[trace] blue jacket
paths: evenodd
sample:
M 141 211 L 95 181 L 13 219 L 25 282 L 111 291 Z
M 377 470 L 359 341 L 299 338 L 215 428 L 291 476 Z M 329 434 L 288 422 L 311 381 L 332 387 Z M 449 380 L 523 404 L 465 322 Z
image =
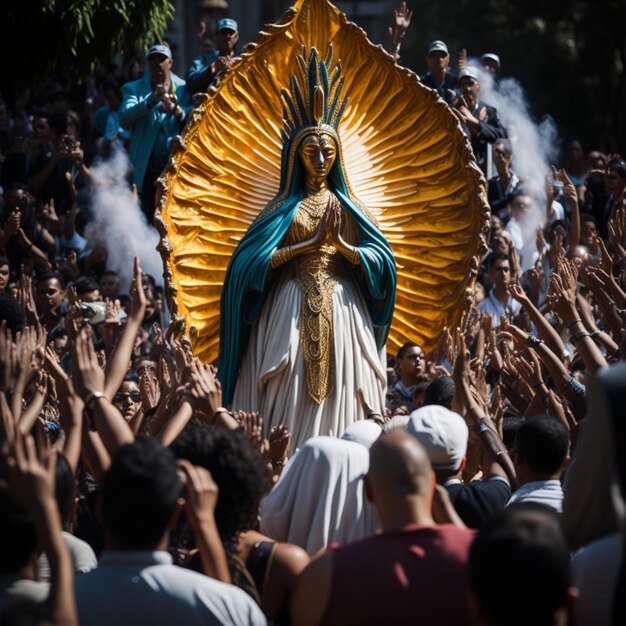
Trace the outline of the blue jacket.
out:
M 142 78 L 122 86 L 123 101 L 119 114 L 119 120 L 122 127 L 131 130 L 131 139 L 129 149 L 130 158 L 134 168 L 133 181 L 141 193 L 148 164 L 159 132 L 162 126 L 170 142 L 181 130 L 185 119 L 192 107 L 189 96 L 185 87 L 185 81 L 171 72 L 171 91 L 176 93 L 179 103 L 185 114 L 181 122 L 174 115 L 163 113 L 160 102 L 151 109 L 147 105 L 146 101 L 152 92 L 151 78 L 148 71 Z

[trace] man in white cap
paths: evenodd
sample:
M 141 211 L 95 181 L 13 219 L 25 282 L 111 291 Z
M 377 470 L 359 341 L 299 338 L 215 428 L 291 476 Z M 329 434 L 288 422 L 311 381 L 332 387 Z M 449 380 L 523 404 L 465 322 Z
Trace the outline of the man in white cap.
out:
M 427 55 L 426 59 L 429 68 L 429 72 L 420 77 L 422 83 L 426 86 L 436 90 L 445 101 L 450 105 L 457 83 L 457 76 L 448 69 L 450 60 L 450 56 L 446 43 L 440 40 L 435 40 L 428 45 L 427 50 Z
M 195 58 L 186 76 L 188 89 L 192 94 L 206 91 L 211 83 L 222 75 L 224 71 L 230 67 L 237 58 L 235 54 L 235 48 L 240 36 L 237 22 L 229 17 L 218 20 L 217 35 L 217 49 Z
M 499 138 L 507 138 L 507 132 L 500 122 L 496 108 L 488 105 L 479 100 L 480 86 L 478 70 L 471 65 L 460 71 L 458 78 L 458 87 L 461 94 L 455 102 L 455 110 L 471 142 L 475 157 L 479 166 L 485 173 L 487 164 L 487 145 L 492 144 Z
M 484 69 L 488 72 L 495 76 L 499 72 L 500 66 L 500 59 L 498 55 L 494 53 L 486 53 L 481 56 L 481 63 Z
M 150 47 L 147 56 L 149 71 L 140 79 L 125 84 L 122 88 L 123 99 L 119 115 L 119 120 L 122 127 L 129 130 L 131 134 L 129 153 L 133 168 L 133 180 L 140 195 L 143 211 L 151 222 L 155 207 L 155 180 L 161 173 L 168 159 L 171 141 L 181 130 L 190 107 L 184 81 L 172 72 L 172 52 L 167 44 L 156 44 Z
M 483 445 L 484 457 L 487 461 L 483 463 L 483 480 L 475 480 L 467 484 L 462 483 L 463 470 L 465 469 L 469 430 L 463 418 L 458 414 L 438 405 L 429 405 L 420 408 L 412 413 L 408 425 L 407 432 L 417 438 L 429 455 L 437 482 L 446 488 L 455 509 L 465 524 L 471 528 L 478 528 L 488 519 L 498 511 L 504 508 L 510 498 L 511 488 L 505 472 L 497 461 L 497 445 L 504 449 L 504 444 L 496 443 L 494 455 L 493 438 L 498 436 L 493 433 L 489 436 L 487 445 Z M 481 441 L 487 437 L 480 433 Z M 481 423 L 481 427 L 489 429 Z

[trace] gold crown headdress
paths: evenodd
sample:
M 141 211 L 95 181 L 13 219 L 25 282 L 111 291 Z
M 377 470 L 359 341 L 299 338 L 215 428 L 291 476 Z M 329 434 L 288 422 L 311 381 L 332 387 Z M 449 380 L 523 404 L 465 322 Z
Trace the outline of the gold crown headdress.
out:
M 337 130 L 340 119 L 347 103 L 347 98 L 341 99 L 341 93 L 344 81 L 340 59 L 331 69 L 333 46 L 329 44 L 326 60 L 318 59 L 318 50 L 312 46 L 309 56 L 308 65 L 305 59 L 306 47 L 302 47 L 302 54 L 298 56 L 298 69 L 297 74 L 292 75 L 290 82 L 290 90 L 282 89 L 284 129 L 281 134 L 283 140 L 296 139 L 302 131 L 314 127 L 329 133 L 338 138 Z M 297 75 L 302 83 L 302 89 Z

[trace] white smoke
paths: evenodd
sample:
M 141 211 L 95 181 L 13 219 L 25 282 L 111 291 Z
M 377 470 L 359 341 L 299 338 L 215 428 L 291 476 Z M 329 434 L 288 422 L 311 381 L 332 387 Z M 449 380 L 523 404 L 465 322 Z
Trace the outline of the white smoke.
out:
M 534 201 L 534 207 L 527 217 L 528 221 L 524 229 L 526 242 L 534 241 L 536 228 L 544 225 L 546 218 L 546 204 L 545 173 L 549 171 L 558 154 L 558 133 L 554 120 L 548 116 L 544 116 L 539 122 L 533 120 L 524 90 L 517 79 L 507 78 L 496 82 L 492 74 L 486 71 L 478 61 L 473 59 L 469 64 L 478 69 L 481 88 L 480 100 L 497 108 L 500 121 L 507 130 L 513 153 L 512 169 L 522 181 L 523 189 Z M 494 166 L 492 176 L 497 174 Z
M 160 238 L 155 228 L 148 224 L 139 204 L 139 200 L 134 196 L 127 180 L 130 164 L 127 154 L 122 149 L 114 150 L 110 158 L 94 165 L 91 169 L 94 181 L 92 192 L 92 221 L 90 229 L 100 242 L 104 244 L 108 252 L 107 269 L 117 272 L 122 280 L 124 290 L 128 289 L 133 277 L 133 258 L 139 256 L 143 271 L 153 276 L 158 286 L 162 284 L 163 264 L 156 248 Z

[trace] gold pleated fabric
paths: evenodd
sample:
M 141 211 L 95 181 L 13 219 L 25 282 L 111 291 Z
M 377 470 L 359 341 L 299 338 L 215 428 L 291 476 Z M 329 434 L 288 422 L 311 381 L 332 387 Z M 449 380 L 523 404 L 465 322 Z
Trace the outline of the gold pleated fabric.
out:
M 156 223 L 162 235 L 160 248 L 164 261 L 168 299 L 174 314 L 184 316 L 195 354 L 204 361 L 213 361 L 219 354 L 220 295 L 229 258 L 252 221 L 278 191 L 280 172 L 282 113 L 280 90 L 287 87 L 303 48 L 316 47 L 323 58 L 331 41 L 334 59 L 341 59 L 348 103 L 340 125 L 345 169 L 352 191 L 372 213 L 393 248 L 399 273 L 394 317 L 387 348 L 393 353 L 408 339 L 418 342 L 427 350 L 433 347 L 444 325 L 450 327 L 460 324 L 470 302 L 479 256 L 484 253 L 490 218 L 483 176 L 473 160 L 471 148 L 454 114 L 432 89 L 424 87 L 414 73 L 398 66 L 390 55 L 367 40 L 366 34 L 327 0 L 298 0 L 278 23 L 267 28 L 225 75 L 220 84 L 192 113 L 182 138 L 174 142 L 171 160 L 160 179 L 161 193 Z

